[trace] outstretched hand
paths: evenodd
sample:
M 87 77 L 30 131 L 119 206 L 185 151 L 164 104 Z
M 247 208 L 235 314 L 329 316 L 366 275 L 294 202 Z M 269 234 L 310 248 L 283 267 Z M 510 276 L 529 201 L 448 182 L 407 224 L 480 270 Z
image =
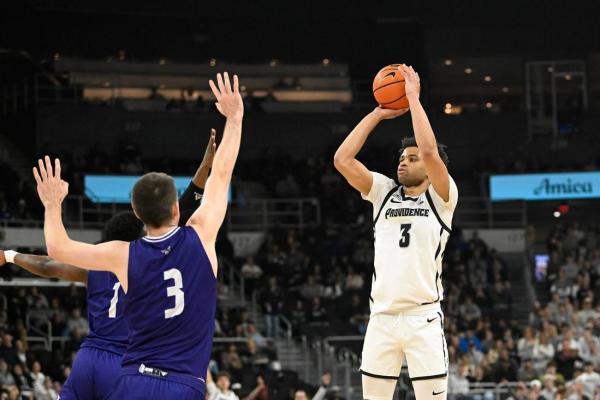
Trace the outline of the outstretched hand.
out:
M 201 165 L 211 169 L 213 162 L 217 147 L 216 142 L 216 130 L 213 128 L 211 128 L 211 132 L 209 140 L 202 160 Z
M 40 159 L 38 161 L 38 168 L 34 167 L 33 170 L 33 174 L 37 184 L 37 191 L 41 201 L 46 208 L 54 206 L 60 206 L 68 193 L 68 183 L 61 179 L 61 168 L 59 158 L 55 159 L 54 168 L 53 167 L 49 156 L 45 156 L 44 161 Z
M 244 110 L 242 98 L 239 91 L 239 84 L 237 75 L 233 75 L 233 87 L 230 81 L 228 73 L 226 71 L 222 77 L 220 73 L 217 74 L 217 84 L 212 80 L 209 81 L 209 85 L 217 101 L 215 104 L 220 113 L 227 118 L 242 118 Z

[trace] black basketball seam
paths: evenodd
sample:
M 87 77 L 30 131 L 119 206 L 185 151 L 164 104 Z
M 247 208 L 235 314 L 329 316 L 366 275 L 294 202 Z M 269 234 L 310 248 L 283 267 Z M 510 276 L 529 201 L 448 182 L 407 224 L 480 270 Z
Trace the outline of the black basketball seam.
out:
M 384 105 L 391 104 L 405 97 L 407 95 L 405 94 L 400 97 L 392 101 L 384 103 L 379 103 L 380 105 Z
M 377 91 L 385 87 L 398 83 L 405 82 L 405 80 L 401 80 L 392 82 L 389 83 L 379 87 L 373 91 L 373 94 Z

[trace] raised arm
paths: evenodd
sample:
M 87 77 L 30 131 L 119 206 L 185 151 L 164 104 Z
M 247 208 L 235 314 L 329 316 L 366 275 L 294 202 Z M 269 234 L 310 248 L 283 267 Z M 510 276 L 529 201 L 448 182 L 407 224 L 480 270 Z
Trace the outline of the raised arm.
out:
M 180 211 L 193 210 L 197 209 L 201 202 L 201 201 L 208 176 L 213 163 L 214 157 L 216 150 L 216 129 L 211 129 L 210 137 L 202 160 L 189 185 L 179 199 L 179 207 Z M 188 221 L 182 220 L 179 225 L 184 224 Z
M 229 187 L 240 146 L 243 114 L 244 110 L 241 96 L 239 92 L 239 84 L 237 75 L 233 76 L 233 87 L 226 71 L 223 78 L 219 73 L 217 77 L 217 85 L 211 80 L 209 84 L 217 100 L 216 105 L 219 112 L 227 118 L 221 142 L 215 154 L 211 174 L 207 181 L 202 203 L 190 218 L 187 224 L 193 226 L 198 232 L 204 244 L 212 254 L 218 232 L 224 219 L 227 208 Z M 212 259 L 213 267 L 216 273 L 216 255 L 208 254 Z
M 69 238 L 62 221 L 62 203 L 68 192 L 68 184 L 60 178 L 60 161 L 56 158 L 54 171 L 50 159 L 47 155 L 44 161 L 39 160 L 38 165 L 39 171 L 35 167 L 33 171 L 37 186 L 38 194 L 45 208 L 44 227 L 44 233 L 48 255 L 56 261 L 90 270 L 103 270 L 113 272 L 121 282 L 124 290 L 127 291 L 127 267 L 129 247 L 127 242 L 113 241 L 94 245 L 76 241 Z
M 437 194 L 445 201 L 449 202 L 449 176 L 447 168 L 439 154 L 437 142 L 433 131 L 425 111 L 419 99 L 420 87 L 420 80 L 419 76 L 412 67 L 402 64 L 398 68 L 404 77 L 405 83 L 406 95 L 409 102 L 414 133 L 420 155 L 425 165 L 428 178 Z
M 377 107 L 360 121 L 340 146 L 336 152 L 334 158 L 334 167 L 341 173 L 351 186 L 366 196 L 369 192 L 373 183 L 372 174 L 365 165 L 355 158 L 364 145 L 367 138 L 379 123 L 385 119 L 391 119 L 406 113 L 407 109 L 399 110 L 393 110 Z
M 47 278 L 57 278 L 73 282 L 80 282 L 87 285 L 87 271 L 73 266 L 57 262 L 46 256 L 42 256 L 26 254 L 22 254 L 14 251 L 4 251 L 0 250 L 0 267 L 8 262 L 13 263 L 35 275 Z

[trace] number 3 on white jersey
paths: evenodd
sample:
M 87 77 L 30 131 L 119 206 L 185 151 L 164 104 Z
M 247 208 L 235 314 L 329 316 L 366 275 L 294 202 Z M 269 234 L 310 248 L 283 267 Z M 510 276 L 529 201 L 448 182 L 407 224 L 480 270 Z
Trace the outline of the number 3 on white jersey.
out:
M 164 280 L 174 279 L 174 286 L 167 287 L 167 293 L 168 297 L 175 296 L 175 307 L 168 309 L 164 311 L 165 315 L 165 319 L 172 318 L 179 315 L 183 312 L 184 308 L 184 293 L 181 289 L 183 288 L 182 276 L 180 270 L 173 268 L 164 272 Z

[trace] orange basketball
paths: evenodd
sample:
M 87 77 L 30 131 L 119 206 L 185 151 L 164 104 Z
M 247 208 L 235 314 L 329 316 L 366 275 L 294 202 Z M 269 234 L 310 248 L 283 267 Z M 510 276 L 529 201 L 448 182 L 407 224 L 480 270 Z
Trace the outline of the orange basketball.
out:
M 396 110 L 410 107 L 406 97 L 404 79 L 398 68 L 399 64 L 392 64 L 383 68 L 378 72 L 373 81 L 373 93 L 376 100 L 383 108 Z

